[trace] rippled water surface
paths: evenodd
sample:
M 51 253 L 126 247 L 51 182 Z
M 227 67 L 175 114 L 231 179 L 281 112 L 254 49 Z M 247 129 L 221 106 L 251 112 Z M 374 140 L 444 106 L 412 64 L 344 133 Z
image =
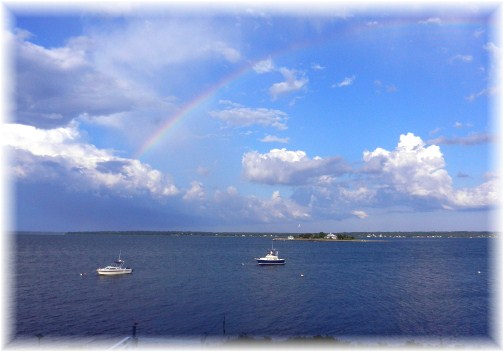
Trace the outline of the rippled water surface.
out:
M 138 334 L 156 336 L 206 336 L 223 334 L 257 336 L 421 336 L 484 337 L 490 334 L 492 263 L 488 258 L 493 239 L 393 239 L 382 242 L 349 242 L 341 243 L 286 241 L 273 242 L 287 262 L 284 266 L 258 267 L 252 258 L 264 255 L 272 243 L 271 239 L 256 237 L 186 237 L 145 235 L 17 235 L 13 241 L 15 266 L 13 278 L 14 290 L 13 329 L 15 336 L 71 336 L 128 335 L 132 324 L 138 322 Z M 95 268 L 109 264 L 117 257 L 120 249 L 127 265 L 134 268 L 134 274 L 115 277 L 96 276 Z

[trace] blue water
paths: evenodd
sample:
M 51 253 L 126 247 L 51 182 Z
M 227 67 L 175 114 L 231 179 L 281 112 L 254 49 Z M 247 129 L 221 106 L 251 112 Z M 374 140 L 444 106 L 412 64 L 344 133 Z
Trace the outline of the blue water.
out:
M 287 260 L 286 265 L 266 267 L 255 265 L 253 258 L 264 255 L 272 243 L 271 239 L 256 237 L 192 237 L 124 235 L 16 235 L 14 239 L 14 287 L 12 295 L 15 300 L 12 320 L 14 337 L 33 336 L 39 333 L 45 336 L 70 336 L 129 335 L 134 322 L 138 322 L 138 334 L 145 336 L 206 336 L 226 334 L 256 336 L 375 336 L 488 337 L 491 332 L 492 295 L 490 290 L 493 276 L 489 252 L 493 239 L 393 239 L 382 242 L 349 242 L 341 243 L 286 241 L 274 241 L 275 246 Z M 117 257 L 120 249 L 127 265 L 134 268 L 134 274 L 115 277 L 98 277 L 94 270 L 111 262 Z

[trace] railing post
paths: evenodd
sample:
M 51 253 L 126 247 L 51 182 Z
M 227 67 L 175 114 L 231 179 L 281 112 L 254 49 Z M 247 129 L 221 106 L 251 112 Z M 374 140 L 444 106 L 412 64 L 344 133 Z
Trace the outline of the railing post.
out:
M 136 336 L 137 327 L 138 323 L 136 322 L 135 322 L 132 327 L 132 334 L 133 346 L 136 347 L 137 347 L 138 342 L 138 338 Z

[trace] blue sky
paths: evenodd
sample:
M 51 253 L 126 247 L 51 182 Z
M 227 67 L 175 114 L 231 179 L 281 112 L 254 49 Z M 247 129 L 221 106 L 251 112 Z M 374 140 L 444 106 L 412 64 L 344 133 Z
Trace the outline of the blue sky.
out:
M 11 159 L 6 171 L 12 183 L 12 228 L 19 230 L 137 230 L 282 231 L 330 231 L 494 230 L 500 178 L 494 156 L 499 132 L 491 109 L 500 89 L 495 77 L 500 73 L 501 44 L 494 37 L 493 6 L 447 7 L 347 7 L 323 5 L 312 7 L 302 3 L 292 7 L 240 6 L 180 7 L 160 3 L 153 5 L 78 7 L 63 11 L 56 7 L 34 10 L 11 4 L 4 9 L 12 18 L 7 34 L 8 54 L 12 54 L 15 109 L 4 124 L 2 141 Z

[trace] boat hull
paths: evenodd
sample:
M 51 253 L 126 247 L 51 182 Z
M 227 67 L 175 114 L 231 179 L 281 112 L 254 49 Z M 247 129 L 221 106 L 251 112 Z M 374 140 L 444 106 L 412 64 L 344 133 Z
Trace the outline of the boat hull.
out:
M 117 275 L 128 274 L 132 274 L 132 271 L 134 270 L 127 268 L 129 269 L 113 270 L 107 270 L 97 269 L 97 273 L 100 275 Z
M 269 260 L 257 259 L 257 264 L 260 265 L 284 265 L 285 263 L 285 259 L 271 260 Z

